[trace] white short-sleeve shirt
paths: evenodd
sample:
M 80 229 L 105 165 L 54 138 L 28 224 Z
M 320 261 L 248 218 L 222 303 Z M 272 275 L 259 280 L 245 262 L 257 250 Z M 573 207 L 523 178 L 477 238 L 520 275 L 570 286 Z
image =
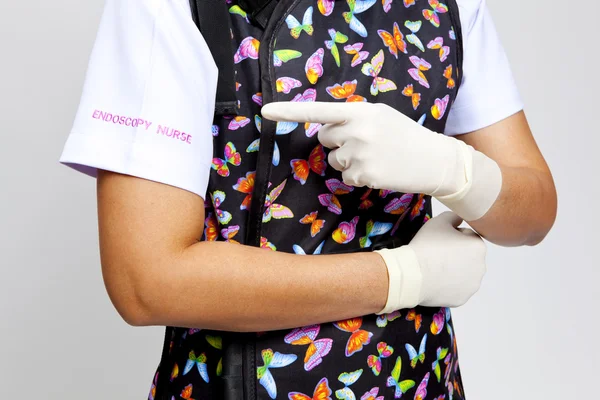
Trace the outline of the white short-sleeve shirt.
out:
M 208 48 L 192 19 L 188 0 L 107 0 L 89 63 L 82 95 L 74 123 L 59 161 L 91 176 L 96 176 L 97 168 L 138 177 L 178 187 L 205 198 L 212 160 L 212 127 L 217 78 L 217 68 Z M 460 9 L 464 51 L 463 80 L 456 100 L 449 113 L 445 135 L 455 135 L 470 132 L 493 124 L 521 110 L 523 106 L 506 57 L 484 0 L 457 0 Z

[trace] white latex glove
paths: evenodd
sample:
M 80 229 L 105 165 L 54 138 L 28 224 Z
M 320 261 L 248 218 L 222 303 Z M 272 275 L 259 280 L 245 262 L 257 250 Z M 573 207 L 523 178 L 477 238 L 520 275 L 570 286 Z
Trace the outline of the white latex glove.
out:
M 328 160 L 331 166 L 342 173 L 344 183 L 354 186 L 365 186 L 408 193 L 422 193 L 434 196 L 468 222 L 481 218 L 491 207 L 500 193 L 502 178 L 500 169 L 496 162 L 457 139 L 433 132 L 387 105 L 361 102 L 338 103 L 324 102 L 277 102 L 265 105 L 261 110 L 263 117 L 276 121 L 309 122 L 325 124 L 318 133 L 318 139 L 326 147 L 333 150 L 329 153 Z
M 427 221 L 408 245 L 393 249 L 376 250 L 383 258 L 388 269 L 389 283 L 388 299 L 385 307 L 379 314 L 389 313 L 398 309 L 411 308 L 417 305 L 441 307 L 456 307 L 465 304 L 479 289 L 486 270 L 486 245 L 479 235 L 469 228 L 457 228 L 463 220 L 452 212 L 445 212 Z

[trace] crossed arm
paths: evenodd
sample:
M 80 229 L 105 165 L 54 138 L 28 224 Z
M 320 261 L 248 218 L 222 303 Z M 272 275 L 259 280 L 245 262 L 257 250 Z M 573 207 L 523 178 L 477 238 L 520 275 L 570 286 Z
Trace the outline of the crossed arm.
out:
M 98 180 L 100 244 L 103 274 L 110 298 L 122 317 L 132 325 L 161 325 L 194 327 L 232 331 L 259 331 L 290 328 L 375 313 L 384 307 L 387 297 L 387 270 L 381 258 L 375 253 L 337 255 L 301 256 L 224 242 L 198 242 L 204 226 L 204 201 L 198 196 L 186 191 L 150 181 L 102 171 Z
M 122 317 L 132 325 L 166 325 L 196 327 L 234 331 L 259 331 L 289 328 L 371 314 L 380 311 L 386 303 L 388 285 L 386 268 L 381 258 L 375 253 L 310 256 L 300 256 L 222 242 L 198 242 L 204 226 L 204 204 L 200 197 L 184 190 L 134 177 L 101 171 L 98 177 L 98 209 L 101 257 L 104 280 L 111 300 Z M 492 242 L 504 245 L 538 244 L 553 225 L 556 209 L 556 195 L 550 172 L 534 141 L 524 116 L 521 112 L 481 131 L 463 135 L 461 139 L 492 158 L 500 165 L 503 176 L 503 187 L 498 200 L 484 217 L 470 223 L 478 232 Z

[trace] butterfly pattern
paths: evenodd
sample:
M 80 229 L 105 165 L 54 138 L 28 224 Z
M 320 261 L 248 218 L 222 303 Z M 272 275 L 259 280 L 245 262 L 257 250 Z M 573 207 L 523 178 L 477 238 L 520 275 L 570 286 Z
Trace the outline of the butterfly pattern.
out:
M 329 151 L 318 142 L 319 124 L 296 122 L 275 123 L 261 118 L 261 106 L 276 101 L 380 102 L 389 105 L 433 131 L 442 132 L 459 87 L 461 67 L 461 34 L 455 0 L 281 0 L 273 15 L 279 22 L 269 35 L 251 21 L 251 15 L 238 0 L 226 0 L 232 27 L 233 57 L 239 114 L 214 118 L 211 130 L 214 145 L 202 240 L 238 243 L 310 257 L 334 253 L 364 251 L 407 244 L 432 214 L 430 196 L 350 186 L 343 182 L 341 174 L 328 164 Z M 255 372 L 243 378 L 257 400 L 280 399 L 305 400 L 464 399 L 464 395 L 458 359 L 456 335 L 449 309 L 418 307 L 378 316 L 368 315 L 303 327 L 247 334 L 254 343 L 254 359 L 248 360 Z M 223 380 L 232 364 L 225 352 L 236 333 L 194 328 L 167 327 L 164 354 L 151 386 L 149 400 L 202 399 L 223 399 Z M 224 253 L 221 267 L 225 270 L 231 262 Z M 306 273 L 305 280 L 308 286 L 317 278 Z M 307 292 L 307 307 L 314 307 Z

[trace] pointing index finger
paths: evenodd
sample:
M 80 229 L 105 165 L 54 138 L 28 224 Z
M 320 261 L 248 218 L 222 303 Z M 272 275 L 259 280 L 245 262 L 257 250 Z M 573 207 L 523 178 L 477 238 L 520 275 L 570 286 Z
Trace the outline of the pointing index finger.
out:
M 336 124 L 343 123 L 349 119 L 351 114 L 348 108 L 343 106 L 351 103 L 312 102 L 285 102 L 276 102 L 267 104 L 261 109 L 261 113 L 264 118 L 274 121 L 283 122 L 305 122 L 327 124 Z

